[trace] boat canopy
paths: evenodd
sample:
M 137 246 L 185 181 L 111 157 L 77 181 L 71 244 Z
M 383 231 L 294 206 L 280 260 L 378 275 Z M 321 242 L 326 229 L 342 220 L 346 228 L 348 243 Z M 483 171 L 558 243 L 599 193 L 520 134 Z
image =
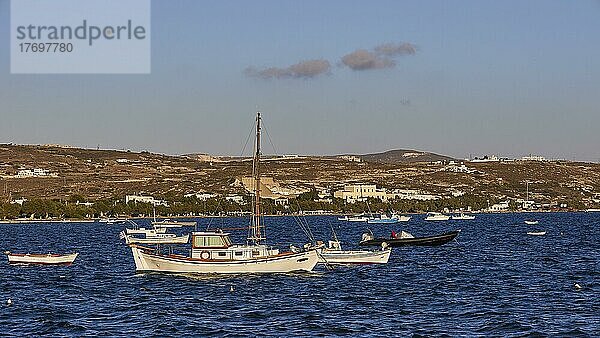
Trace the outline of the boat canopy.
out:
M 192 248 L 229 248 L 232 244 L 228 233 L 210 232 L 195 232 L 191 234 L 193 238 L 192 243 Z

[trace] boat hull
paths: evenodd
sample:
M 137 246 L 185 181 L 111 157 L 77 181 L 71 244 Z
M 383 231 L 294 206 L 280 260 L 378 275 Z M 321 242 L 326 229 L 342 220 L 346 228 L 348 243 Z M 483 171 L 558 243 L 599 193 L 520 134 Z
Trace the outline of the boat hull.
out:
M 194 226 L 198 223 L 191 221 L 180 221 L 182 222 L 176 221 L 154 221 L 150 223 L 156 227 L 169 228 L 178 228 L 186 226 Z
M 369 224 L 395 224 L 399 222 L 399 220 L 397 219 L 370 219 L 366 222 Z
M 150 250 L 136 245 L 130 245 L 134 259 L 137 272 L 189 273 L 198 274 L 231 274 L 254 273 L 282 273 L 300 271 L 312 271 L 319 259 L 316 250 L 312 250 L 299 253 L 288 253 L 275 256 L 244 260 L 205 260 L 173 255 L 162 255 L 154 253 Z
M 433 217 L 427 217 L 423 220 L 428 221 L 446 221 L 450 219 L 450 217 L 448 216 L 437 216 Z
M 461 230 L 458 230 L 434 236 L 423 237 L 405 238 L 376 238 L 359 242 L 359 245 L 364 246 L 381 246 L 382 243 L 387 243 L 390 247 L 411 246 L 437 246 L 445 244 L 451 241 L 457 237 Z
M 324 250 L 319 257 L 319 262 L 329 264 L 386 264 L 388 261 L 391 253 L 391 249 L 385 249 L 387 250 L 375 251 L 355 251 L 333 250 Z
M 21 264 L 44 265 L 71 265 L 77 257 L 79 253 L 75 253 L 66 255 L 48 254 L 7 254 L 9 264 Z

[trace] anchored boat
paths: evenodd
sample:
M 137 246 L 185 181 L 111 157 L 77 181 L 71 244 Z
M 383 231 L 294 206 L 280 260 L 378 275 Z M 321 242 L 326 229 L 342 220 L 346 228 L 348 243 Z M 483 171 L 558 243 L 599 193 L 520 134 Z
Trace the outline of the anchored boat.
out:
M 450 219 L 450 216 L 435 212 L 429 212 L 426 217 L 425 220 L 426 221 L 446 221 Z
M 327 248 L 323 248 L 320 254 L 320 263 L 333 264 L 385 264 L 388 262 L 391 252 L 391 248 L 388 248 L 386 243 L 382 244 L 382 249 L 377 251 L 361 250 L 342 250 L 341 243 L 337 239 L 335 240 L 329 241 Z
M 386 215 L 387 214 L 382 214 L 377 217 L 369 218 L 367 222 L 369 224 L 393 224 L 401 222 L 408 222 L 411 218 L 410 216 L 406 216 L 398 215 L 393 214 L 391 217 Z
M 364 233 L 360 242 L 359 245 L 364 246 L 381 246 L 385 241 L 390 247 L 409 246 L 437 246 L 445 244 L 451 241 L 457 237 L 461 230 L 455 230 L 457 231 L 448 232 L 443 234 L 424 237 L 415 237 L 406 232 L 402 231 L 400 235 L 389 238 L 375 238 L 372 233 Z
M 461 213 L 457 215 L 453 215 L 452 218 L 454 220 L 474 220 L 476 216 L 463 213 Z
M 29 254 L 31 253 L 23 254 L 11 253 L 9 250 L 4 252 L 8 258 L 8 262 L 11 264 L 27 264 L 50 265 L 71 265 L 74 261 L 78 255 L 78 253 L 64 254 Z
M 284 252 L 280 253 L 278 249 L 270 247 L 265 244 L 263 217 L 261 215 L 260 151 L 261 123 L 261 115 L 258 111 L 256 119 L 256 138 L 253 162 L 254 193 L 253 198 L 253 215 L 247 239 L 247 243 L 243 245 L 232 244 L 229 234 L 217 231 L 193 232 L 191 244 L 191 256 L 161 254 L 158 250 L 134 244 L 130 244 L 136 268 L 138 272 L 197 273 L 227 274 L 246 273 L 282 273 L 296 271 L 311 271 L 319 261 L 317 247 L 310 247 L 299 252 Z

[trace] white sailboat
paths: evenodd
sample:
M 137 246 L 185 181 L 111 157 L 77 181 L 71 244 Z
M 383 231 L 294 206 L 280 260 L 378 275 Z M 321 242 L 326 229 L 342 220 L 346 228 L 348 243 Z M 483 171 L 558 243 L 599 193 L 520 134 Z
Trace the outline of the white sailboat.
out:
M 267 246 L 265 243 L 263 218 L 261 216 L 260 186 L 261 126 L 261 114 L 257 111 L 256 124 L 256 139 L 253 166 L 254 187 L 253 204 L 253 214 L 246 245 L 233 245 L 228 234 L 216 231 L 192 232 L 191 256 L 171 255 L 164 255 L 155 250 L 135 244 L 130 244 L 137 272 L 144 272 L 148 271 L 174 273 L 203 273 L 220 274 L 253 273 L 281 273 L 297 271 L 312 271 L 319 260 L 317 248 L 312 247 L 300 252 L 284 252 L 280 253 L 278 249 Z

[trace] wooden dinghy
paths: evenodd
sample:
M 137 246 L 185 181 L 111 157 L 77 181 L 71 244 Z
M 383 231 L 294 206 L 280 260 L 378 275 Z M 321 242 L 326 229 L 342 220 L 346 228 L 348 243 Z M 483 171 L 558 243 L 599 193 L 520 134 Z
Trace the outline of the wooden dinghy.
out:
M 78 253 L 64 254 L 54 254 L 50 253 L 46 254 L 29 254 L 31 253 L 23 254 L 11 253 L 10 251 L 6 251 L 5 254 L 7 255 L 9 264 L 24 264 L 47 265 L 71 265 L 74 261 L 78 255 Z

